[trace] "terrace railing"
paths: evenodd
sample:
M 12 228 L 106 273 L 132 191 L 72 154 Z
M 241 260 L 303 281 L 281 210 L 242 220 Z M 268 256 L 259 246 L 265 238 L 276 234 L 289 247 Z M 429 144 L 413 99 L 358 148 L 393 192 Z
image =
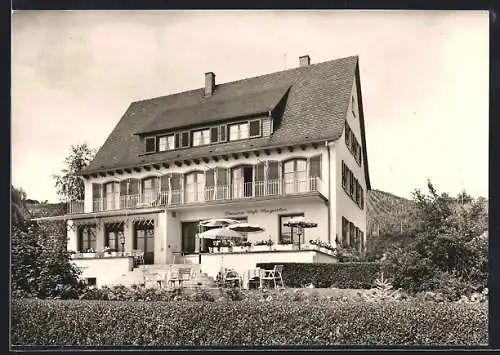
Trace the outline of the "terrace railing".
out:
M 236 200 L 249 199 L 260 197 L 273 197 L 288 195 L 313 193 L 316 192 L 323 194 L 322 187 L 322 180 L 318 177 L 311 177 L 295 180 L 275 179 L 263 181 L 245 182 L 225 185 L 211 186 L 205 186 L 198 184 L 186 184 L 183 189 L 155 192 L 157 191 L 147 191 L 146 193 L 129 195 L 115 196 L 107 198 L 94 198 L 92 204 L 92 212 L 125 209 L 130 209 L 155 206 L 169 206 L 214 201 Z M 83 213 L 83 201 L 75 201 L 70 203 L 68 209 L 69 213 Z

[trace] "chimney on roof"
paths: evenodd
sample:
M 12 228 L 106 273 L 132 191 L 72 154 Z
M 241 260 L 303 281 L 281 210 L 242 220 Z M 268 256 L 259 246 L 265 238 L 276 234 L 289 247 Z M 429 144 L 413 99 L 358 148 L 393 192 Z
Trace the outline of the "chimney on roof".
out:
M 207 72 L 209 73 L 205 73 L 205 96 L 212 96 L 215 89 L 215 74 L 212 72 Z
M 300 67 L 309 66 L 310 64 L 310 59 L 309 55 L 299 56 Z

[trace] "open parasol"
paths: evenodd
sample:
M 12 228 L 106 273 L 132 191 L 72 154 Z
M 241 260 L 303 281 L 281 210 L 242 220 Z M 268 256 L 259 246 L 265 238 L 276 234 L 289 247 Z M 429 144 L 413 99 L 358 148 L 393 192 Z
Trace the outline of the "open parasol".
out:
M 211 219 L 205 220 L 200 222 L 200 226 L 205 227 L 224 227 L 229 225 L 238 223 L 239 221 L 231 219 L 223 218 L 214 218 L 216 219 Z
M 299 250 L 300 248 L 300 240 L 302 232 L 301 229 L 306 228 L 312 228 L 317 227 L 318 224 L 302 216 L 298 216 L 292 218 L 285 223 L 284 226 L 291 227 L 291 228 L 295 227 L 299 228 L 298 232 L 299 238 Z
M 233 231 L 234 231 L 242 233 L 257 232 L 264 232 L 265 228 L 261 226 L 256 224 L 252 224 L 244 222 L 240 223 L 238 223 L 229 225 L 227 228 Z

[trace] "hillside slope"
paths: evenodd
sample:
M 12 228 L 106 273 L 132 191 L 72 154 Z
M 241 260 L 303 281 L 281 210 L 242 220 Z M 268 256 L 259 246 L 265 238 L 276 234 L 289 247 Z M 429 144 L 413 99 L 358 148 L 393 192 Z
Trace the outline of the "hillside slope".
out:
M 378 235 L 386 233 L 399 232 L 409 228 L 412 222 L 415 204 L 413 201 L 390 193 L 378 190 L 369 190 L 367 198 L 367 235 Z

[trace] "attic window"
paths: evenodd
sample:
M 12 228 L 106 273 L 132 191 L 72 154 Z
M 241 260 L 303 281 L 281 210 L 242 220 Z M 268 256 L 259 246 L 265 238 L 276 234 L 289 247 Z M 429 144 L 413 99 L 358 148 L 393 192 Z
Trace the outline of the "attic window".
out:
M 156 141 L 155 137 L 148 137 L 146 138 L 145 139 L 145 147 L 146 153 L 151 153 L 155 152 L 156 148 Z

